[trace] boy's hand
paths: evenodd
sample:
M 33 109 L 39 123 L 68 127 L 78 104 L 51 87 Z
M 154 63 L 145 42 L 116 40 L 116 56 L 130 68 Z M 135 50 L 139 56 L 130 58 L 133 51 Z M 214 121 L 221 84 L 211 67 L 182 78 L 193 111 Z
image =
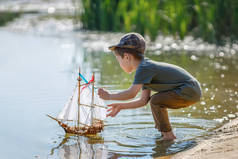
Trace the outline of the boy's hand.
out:
M 98 91 L 98 93 L 99 97 L 105 100 L 109 100 L 110 98 L 110 93 L 109 95 L 108 91 L 104 90 L 103 88 L 99 88 Z
M 107 114 L 107 118 L 109 116 L 114 117 L 119 113 L 122 108 L 122 103 L 116 103 L 108 105 L 108 107 L 112 107 L 106 111 L 108 112 L 111 111 L 109 112 L 111 113 Z

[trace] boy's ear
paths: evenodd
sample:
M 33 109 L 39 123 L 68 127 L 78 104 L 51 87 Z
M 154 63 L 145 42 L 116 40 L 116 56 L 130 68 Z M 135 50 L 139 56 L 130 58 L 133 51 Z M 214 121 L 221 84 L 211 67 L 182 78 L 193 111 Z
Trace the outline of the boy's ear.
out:
M 130 58 L 130 54 L 126 53 L 124 53 L 124 59 L 125 57 L 128 61 Z

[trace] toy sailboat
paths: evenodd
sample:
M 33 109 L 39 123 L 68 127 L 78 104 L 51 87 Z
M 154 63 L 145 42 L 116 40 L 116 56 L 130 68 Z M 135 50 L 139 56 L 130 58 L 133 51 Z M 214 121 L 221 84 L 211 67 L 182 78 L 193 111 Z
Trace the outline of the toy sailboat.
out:
M 78 82 L 73 92 L 73 95 L 65 105 L 61 111 L 56 118 L 49 115 L 46 115 L 49 117 L 54 120 L 58 122 L 58 123 L 64 130 L 67 133 L 79 135 L 85 135 L 96 134 L 102 131 L 104 127 L 104 123 L 103 121 L 106 117 L 106 106 L 103 100 L 99 98 L 99 97 L 96 92 L 95 94 L 94 79 L 94 75 L 93 73 L 92 79 L 88 82 L 83 76 L 80 72 L 80 69 L 79 71 L 79 75 Z M 81 83 L 82 78 L 85 83 L 81 85 Z

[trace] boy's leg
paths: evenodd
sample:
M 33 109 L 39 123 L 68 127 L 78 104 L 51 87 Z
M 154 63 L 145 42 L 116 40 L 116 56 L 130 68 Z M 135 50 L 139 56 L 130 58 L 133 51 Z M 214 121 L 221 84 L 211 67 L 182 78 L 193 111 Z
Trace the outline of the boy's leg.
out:
M 170 124 L 168 115 L 167 108 L 177 109 L 181 108 L 186 107 L 196 102 L 187 101 L 183 99 L 173 91 L 169 91 L 167 92 L 159 93 L 155 94 L 152 96 L 150 101 L 152 113 L 155 121 L 156 126 L 160 132 L 168 132 L 172 131 L 171 124 Z
M 151 108 L 151 110 L 155 123 L 155 128 L 159 130 L 160 132 L 160 126 L 158 116 L 158 109 L 157 111 L 158 107 L 157 106 L 150 104 Z
M 167 108 L 156 105 L 153 105 L 151 102 L 151 108 L 153 116 L 155 123 L 155 127 L 160 131 L 164 132 L 168 132 L 172 130 L 171 127 L 169 120 L 167 109 Z

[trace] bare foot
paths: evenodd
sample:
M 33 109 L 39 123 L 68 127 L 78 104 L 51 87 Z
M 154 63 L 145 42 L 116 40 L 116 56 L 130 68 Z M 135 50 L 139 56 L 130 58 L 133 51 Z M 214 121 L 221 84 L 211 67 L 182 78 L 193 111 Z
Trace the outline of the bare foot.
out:
M 168 132 L 161 132 L 162 134 L 162 140 L 172 140 L 176 139 L 176 137 L 172 131 Z

